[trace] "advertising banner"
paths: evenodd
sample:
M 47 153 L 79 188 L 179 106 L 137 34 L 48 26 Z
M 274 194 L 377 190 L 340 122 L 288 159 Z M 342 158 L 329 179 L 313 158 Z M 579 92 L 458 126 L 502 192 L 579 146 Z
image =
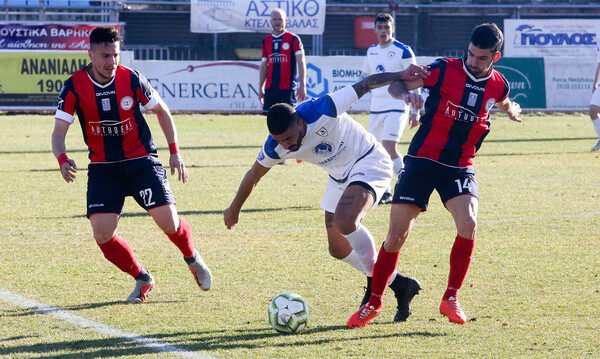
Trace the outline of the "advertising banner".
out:
M 258 98 L 259 61 L 220 61 L 216 62 L 204 61 L 185 62 L 181 61 L 134 61 L 133 67 L 143 73 L 172 110 L 191 111 L 253 112 L 260 113 L 263 107 Z M 307 56 L 307 98 L 319 97 L 355 82 L 360 78 L 363 58 L 338 56 L 332 57 L 317 57 Z M 352 108 L 356 110 L 368 110 L 371 95 L 366 95 Z
M 592 86 L 596 70 L 598 63 L 595 57 L 588 57 L 584 58 L 578 57 L 562 57 L 560 58 L 548 58 L 544 59 L 544 65 L 546 72 L 546 86 L 547 108 L 554 110 L 587 110 L 592 96 Z
M 548 20 L 526 19 L 504 19 L 504 57 L 515 57 L 588 56 L 596 56 L 596 49 L 598 45 L 598 37 L 600 33 L 600 21 L 589 19 L 556 19 Z
M 501 57 L 499 61 L 492 66 L 505 76 L 510 85 L 510 91 L 509 96 L 510 100 L 515 101 L 523 108 L 534 109 L 542 109 L 546 108 L 546 94 L 545 81 L 544 60 L 541 58 L 511 58 Z
M 281 8 L 286 12 L 288 20 L 286 29 L 297 34 L 322 35 L 325 27 L 326 0 L 289 0 L 267 1 L 245 0 L 191 0 L 191 32 L 196 33 L 260 32 L 270 33 L 272 29 L 270 22 L 271 12 L 277 8 Z
M 58 100 L 58 95 L 64 83 L 71 75 L 89 62 L 88 52 L 28 52 L 0 52 L 0 104 L 0 108 L 55 108 Z
M 0 23 L 0 51 L 9 51 L 14 50 L 18 51 L 31 50 L 56 51 L 87 51 L 89 48 L 89 36 L 92 30 L 98 26 L 113 26 L 119 29 L 119 25 L 109 24 L 104 23 L 100 24 L 91 24 L 83 25 L 79 24 L 23 23 Z

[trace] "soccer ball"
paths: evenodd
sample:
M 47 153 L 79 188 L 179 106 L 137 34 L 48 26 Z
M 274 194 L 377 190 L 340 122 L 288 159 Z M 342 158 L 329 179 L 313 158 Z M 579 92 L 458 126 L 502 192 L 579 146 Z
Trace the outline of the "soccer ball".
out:
M 268 310 L 269 321 L 272 327 L 277 331 L 283 333 L 296 333 L 305 329 L 309 321 L 309 308 L 307 302 L 299 295 L 295 293 L 287 292 L 278 295 L 271 300 Z

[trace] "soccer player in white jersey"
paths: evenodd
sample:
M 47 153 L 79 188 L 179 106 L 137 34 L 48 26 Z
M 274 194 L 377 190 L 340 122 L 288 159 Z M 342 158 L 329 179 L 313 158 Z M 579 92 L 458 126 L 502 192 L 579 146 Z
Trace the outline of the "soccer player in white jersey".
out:
M 388 85 L 371 90 L 372 96 L 369 118 L 368 131 L 373 134 L 389 154 L 394 164 L 394 173 L 397 175 L 403 167 L 402 157 L 396 148 L 401 137 L 407 121 L 410 117 L 410 128 L 417 126 L 419 110 L 407 105 L 404 101 L 393 98 L 388 92 Z M 395 29 L 393 16 L 386 13 L 379 13 L 375 18 L 375 33 L 379 42 L 371 46 L 367 51 L 362 70 L 362 76 L 366 77 L 371 74 L 385 72 L 395 72 L 404 70 L 412 64 L 416 64 L 416 58 L 411 48 L 397 40 L 393 37 Z M 381 203 L 386 204 L 391 202 L 392 195 L 389 188 L 382 197 Z
M 591 147 L 591 151 L 600 151 L 600 90 L 597 88 L 600 82 L 600 44 L 598 50 L 597 60 L 598 64 L 592 88 L 593 93 L 589 109 L 589 114 L 593 124 L 595 130 L 598 136 L 598 141 L 595 146 Z
M 314 98 L 300 105 L 295 109 L 290 105 L 281 103 L 274 105 L 267 113 L 267 124 L 270 134 L 258 155 L 257 159 L 243 179 L 231 204 L 224 212 L 224 223 L 229 229 L 238 223 L 243 205 L 261 178 L 274 166 L 283 160 L 293 158 L 317 165 L 325 170 L 329 176 L 320 206 L 325 212 L 325 220 L 330 254 L 352 266 L 369 277 L 372 273 L 377 254 L 372 236 L 361 222 L 367 211 L 376 205 L 391 181 L 393 164 L 380 143 L 346 112 L 355 102 L 371 89 L 389 84 L 396 79 L 428 77 L 429 72 L 423 67 L 412 65 L 402 72 L 376 74 L 321 98 Z M 418 281 L 395 272 L 389 282 L 398 300 L 398 321 L 404 321 L 410 314 L 410 302 L 420 289 Z M 404 100 L 420 107 L 423 99 L 418 94 L 407 94 Z

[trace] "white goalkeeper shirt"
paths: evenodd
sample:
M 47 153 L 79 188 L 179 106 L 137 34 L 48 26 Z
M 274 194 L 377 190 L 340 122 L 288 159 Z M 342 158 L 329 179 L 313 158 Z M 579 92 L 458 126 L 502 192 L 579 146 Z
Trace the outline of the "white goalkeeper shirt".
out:
M 378 44 L 373 45 L 368 49 L 362 69 L 362 76 L 386 72 L 396 72 L 405 70 L 412 64 L 416 64 L 416 59 L 412 49 L 408 46 L 394 39 L 389 44 L 382 46 Z M 372 98 L 370 108 L 370 113 L 377 113 L 395 111 L 401 110 L 404 111 L 408 110 L 408 106 L 402 100 L 394 99 L 388 92 L 389 85 L 371 90 Z
M 354 164 L 371 153 L 376 147 L 380 146 L 374 136 L 366 131 L 364 127 L 352 118 L 346 112 L 358 99 L 357 94 L 352 86 L 347 86 L 337 91 L 319 98 L 315 98 L 303 103 L 296 108 L 297 112 L 307 124 L 307 130 L 300 147 L 297 151 L 292 152 L 285 149 L 269 135 L 256 160 L 262 165 L 269 168 L 275 166 L 284 159 L 294 158 L 320 166 L 336 181 L 341 182 L 346 180 Z

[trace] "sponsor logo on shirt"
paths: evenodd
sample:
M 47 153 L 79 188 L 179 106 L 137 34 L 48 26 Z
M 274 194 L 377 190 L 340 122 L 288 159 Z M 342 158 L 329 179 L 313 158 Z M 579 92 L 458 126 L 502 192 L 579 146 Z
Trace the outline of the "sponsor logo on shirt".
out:
M 117 136 L 122 136 L 128 133 L 134 129 L 134 127 L 131 118 L 127 118 L 126 120 L 122 121 L 110 120 L 92 121 L 88 122 L 89 129 L 88 134 L 96 136 L 102 136 L 106 137 Z
M 288 61 L 288 59 L 286 55 L 282 54 L 271 54 L 273 55 L 269 55 L 269 62 L 273 64 L 276 63 L 287 63 Z
M 448 100 L 446 107 L 446 111 L 445 109 L 444 116 L 445 116 L 454 120 L 454 121 L 467 122 L 480 122 L 485 123 L 488 117 L 486 112 L 485 116 L 479 117 L 471 110 L 469 109 L 455 104 Z
M 328 132 L 326 128 L 323 127 L 319 129 L 316 133 L 318 135 L 322 137 L 324 137 L 328 136 Z

